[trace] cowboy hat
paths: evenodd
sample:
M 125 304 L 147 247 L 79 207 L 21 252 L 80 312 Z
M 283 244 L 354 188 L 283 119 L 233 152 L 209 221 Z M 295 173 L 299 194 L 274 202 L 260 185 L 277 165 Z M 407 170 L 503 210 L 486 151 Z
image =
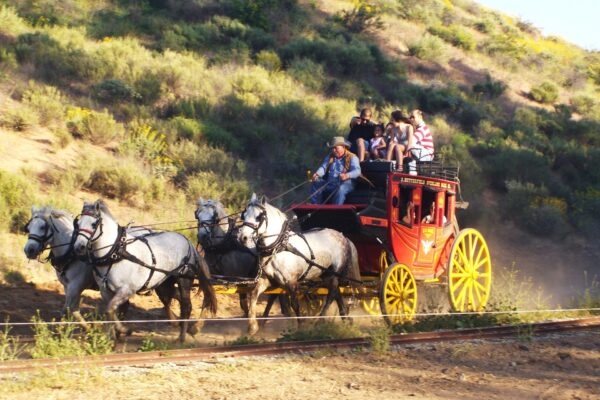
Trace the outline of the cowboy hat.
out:
M 344 139 L 344 137 L 339 136 L 335 136 L 331 141 L 332 142 L 328 142 L 327 145 L 330 148 L 332 148 L 338 145 L 342 145 L 348 148 L 352 147 L 351 146 L 351 143 Z

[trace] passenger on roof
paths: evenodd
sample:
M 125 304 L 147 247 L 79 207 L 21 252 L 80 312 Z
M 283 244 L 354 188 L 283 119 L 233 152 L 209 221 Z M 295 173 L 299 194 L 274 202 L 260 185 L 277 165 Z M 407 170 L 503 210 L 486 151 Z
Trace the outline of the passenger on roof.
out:
M 376 124 L 374 132 L 374 136 L 370 143 L 370 155 L 372 160 L 385 159 L 387 154 L 387 146 L 386 139 L 383 134 L 384 134 L 384 128 L 382 124 Z
M 396 170 L 401 171 L 403 170 L 403 162 L 404 154 L 409 148 L 412 140 L 414 129 L 409 119 L 400 110 L 396 110 L 391 113 L 391 120 L 386 129 L 386 133 L 389 138 L 389 143 L 387 151 L 387 160 L 396 159 Z
M 416 167 L 416 161 L 426 162 L 434 160 L 434 145 L 432 136 L 428 127 L 424 121 L 422 111 L 416 109 L 411 112 L 410 119 L 415 129 L 413 136 L 413 139 L 410 150 L 411 156 L 413 160 L 409 165 L 409 173 L 416 175 L 417 174 Z
M 353 190 L 355 185 L 355 180 L 360 176 L 361 172 L 360 164 L 357 156 L 349 151 L 350 143 L 340 136 L 334 137 L 327 147 L 331 148 L 331 152 L 312 176 L 311 203 L 316 204 L 320 204 L 325 202 L 339 205 L 344 203 L 347 194 Z
M 351 146 L 350 151 L 358 155 L 359 161 L 363 162 L 368 155 L 369 143 L 373 137 L 375 126 L 375 124 L 371 121 L 372 113 L 369 108 L 363 108 L 359 117 L 352 117 L 350 124 L 350 131 L 348 135 L 348 140 Z

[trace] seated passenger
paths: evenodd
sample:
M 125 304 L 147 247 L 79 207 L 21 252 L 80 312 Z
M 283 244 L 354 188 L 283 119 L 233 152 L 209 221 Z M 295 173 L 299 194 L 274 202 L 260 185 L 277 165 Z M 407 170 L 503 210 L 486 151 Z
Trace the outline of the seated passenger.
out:
M 369 108 L 362 109 L 359 117 L 353 117 L 350 122 L 350 131 L 348 135 L 348 140 L 351 146 L 350 151 L 358 155 L 359 161 L 363 162 L 368 155 L 369 143 L 373 136 L 375 124 L 371 121 L 372 113 Z
M 434 145 L 431 133 L 427 125 L 425 124 L 422 111 L 418 110 L 413 110 L 411 114 L 410 119 L 413 124 L 415 130 L 413 135 L 413 139 L 410 145 L 410 151 L 412 160 L 409 164 L 409 173 L 412 175 L 417 175 L 416 165 L 416 161 L 426 162 L 433 161 L 434 157 Z
M 347 194 L 354 189 L 355 181 L 361 174 L 360 164 L 357 156 L 349 151 L 350 143 L 342 137 L 335 137 L 327 144 L 331 149 L 331 154 L 325 157 L 324 161 L 312 176 L 311 203 L 316 204 L 320 204 L 326 202 L 339 205 L 344 203 Z
M 422 220 L 422 223 L 429 224 L 434 224 L 437 222 L 435 221 L 436 211 L 435 202 L 432 202 L 430 206 L 429 213 L 429 214 L 425 216 Z M 443 222 L 444 224 L 448 221 L 445 215 L 443 217 Z
M 386 129 L 386 133 L 389 138 L 389 143 L 387 151 L 387 160 L 391 160 L 394 156 L 396 160 L 396 170 L 401 171 L 403 170 L 403 162 L 404 154 L 410 147 L 414 129 L 408 118 L 406 118 L 400 110 L 396 110 L 391 113 L 391 120 Z
M 382 159 L 386 158 L 387 148 L 386 138 L 383 136 L 384 128 L 382 124 L 375 125 L 374 136 L 370 143 L 370 154 L 372 160 Z
M 409 201 L 407 204 L 406 214 L 402 217 L 402 222 L 406 224 L 410 225 L 414 219 L 414 205 L 412 201 Z

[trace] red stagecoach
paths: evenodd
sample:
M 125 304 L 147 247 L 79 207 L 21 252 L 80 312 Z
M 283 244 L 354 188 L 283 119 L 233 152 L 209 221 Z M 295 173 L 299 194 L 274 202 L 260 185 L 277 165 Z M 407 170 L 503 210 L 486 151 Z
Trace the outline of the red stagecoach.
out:
M 491 284 L 491 259 L 485 240 L 477 230 L 468 228 L 459 231 L 455 210 L 464 205 L 456 199 L 459 188 L 458 168 L 446 167 L 438 163 L 423 163 L 418 166 L 418 175 L 395 172 L 391 162 L 362 162 L 361 167 L 363 176 L 359 178 L 355 190 L 348 194 L 345 205 L 327 205 L 301 204 L 293 206 L 302 230 L 320 227 L 332 228 L 342 232 L 350 238 L 357 248 L 363 284 L 357 288 L 342 288 L 343 293 L 358 296 L 367 312 L 384 314 L 387 320 L 392 323 L 411 318 L 417 309 L 417 282 L 447 284 L 451 307 L 457 311 L 481 311 L 488 301 Z M 320 294 L 317 288 L 313 294 Z

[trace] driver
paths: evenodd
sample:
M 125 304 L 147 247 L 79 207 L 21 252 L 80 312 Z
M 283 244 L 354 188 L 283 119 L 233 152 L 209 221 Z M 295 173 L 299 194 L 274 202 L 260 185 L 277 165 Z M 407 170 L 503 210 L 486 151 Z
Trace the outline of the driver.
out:
M 361 175 L 361 170 L 359 160 L 357 156 L 349 151 L 350 143 L 342 137 L 338 136 L 332 139 L 328 144 L 331 149 L 331 153 L 326 157 L 321 165 L 312 176 L 311 203 L 316 204 L 320 204 L 325 201 L 330 203 L 339 205 L 344 203 L 347 194 L 354 189 L 354 181 Z

